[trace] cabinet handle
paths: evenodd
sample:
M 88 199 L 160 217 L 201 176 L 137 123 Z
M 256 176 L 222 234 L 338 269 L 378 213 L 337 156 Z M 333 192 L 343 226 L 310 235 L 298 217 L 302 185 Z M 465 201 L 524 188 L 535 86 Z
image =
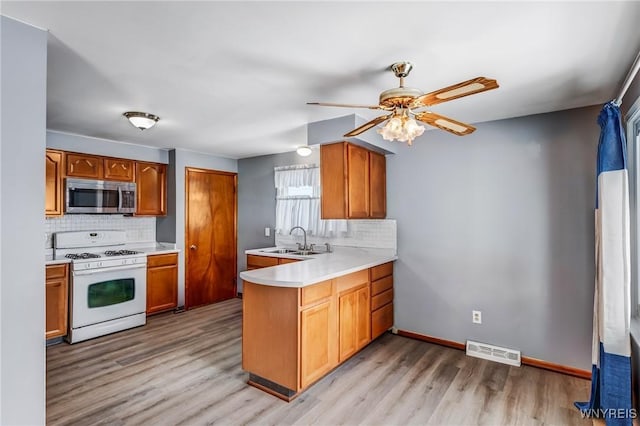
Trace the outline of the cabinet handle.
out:
M 195 245 L 191 245 L 190 248 L 192 250 L 196 250 L 197 248 L 197 246 Z

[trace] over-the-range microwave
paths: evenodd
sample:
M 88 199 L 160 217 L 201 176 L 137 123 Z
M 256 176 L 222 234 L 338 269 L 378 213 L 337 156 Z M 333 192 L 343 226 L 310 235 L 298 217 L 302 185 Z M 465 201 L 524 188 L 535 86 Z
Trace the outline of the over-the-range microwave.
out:
M 131 214 L 135 213 L 136 207 L 136 184 L 132 182 L 106 181 L 87 179 L 67 178 L 65 181 L 66 202 L 65 200 L 65 213 L 72 214 L 78 213 L 85 214 Z

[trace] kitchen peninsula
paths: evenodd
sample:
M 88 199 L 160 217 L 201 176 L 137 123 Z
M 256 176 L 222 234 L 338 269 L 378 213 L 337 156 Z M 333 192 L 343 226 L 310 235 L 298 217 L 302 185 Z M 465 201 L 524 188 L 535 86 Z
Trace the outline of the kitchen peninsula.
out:
M 395 250 L 383 249 L 337 247 L 334 252 L 305 256 L 271 253 L 266 250 L 247 250 L 247 256 L 301 260 L 296 262 L 241 272 L 240 276 L 243 280 L 243 332 L 242 361 L 243 369 L 249 373 L 249 384 L 290 402 L 307 388 L 393 326 L 393 261 L 397 259 Z

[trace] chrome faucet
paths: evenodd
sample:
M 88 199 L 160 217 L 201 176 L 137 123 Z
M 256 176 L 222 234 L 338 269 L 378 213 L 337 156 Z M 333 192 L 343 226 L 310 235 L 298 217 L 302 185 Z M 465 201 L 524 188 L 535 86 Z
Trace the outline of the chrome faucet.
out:
M 304 235 L 304 244 L 301 249 L 300 247 L 300 244 L 298 242 L 298 249 L 301 250 L 309 250 L 309 248 L 307 246 L 307 236 L 306 231 L 303 227 L 299 226 L 294 226 L 296 227 L 291 228 L 290 232 L 290 236 L 295 229 L 300 229 L 303 231 Z

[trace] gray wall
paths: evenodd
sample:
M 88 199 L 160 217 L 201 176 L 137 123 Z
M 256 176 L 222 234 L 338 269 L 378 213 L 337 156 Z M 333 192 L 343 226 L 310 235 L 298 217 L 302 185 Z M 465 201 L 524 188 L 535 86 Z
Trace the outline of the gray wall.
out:
M 168 200 L 169 206 L 167 218 L 157 218 L 157 240 L 175 242 L 178 249 L 180 249 L 178 271 L 178 305 L 183 307 L 185 298 L 184 294 L 185 286 L 185 259 L 184 254 L 185 242 L 185 169 L 189 167 L 230 172 L 238 172 L 238 160 L 224 158 L 186 150 L 176 149 L 169 153 L 170 162 L 168 170 L 168 179 L 169 183 Z
M 2 108 L 1 112 L 0 185 L 0 230 L 1 234 L 0 267 L 0 425 L 45 424 L 45 342 L 44 335 L 45 313 L 45 272 L 43 259 L 44 165 L 46 114 L 46 80 L 47 36 L 46 32 L 5 17 L 0 16 Z
M 47 133 L 47 147 L 66 151 L 116 157 L 159 163 L 168 163 L 168 150 L 145 146 L 124 142 L 72 134 L 48 130 Z M 139 130 L 131 126 L 131 132 L 139 132 Z
M 478 130 L 470 136 L 457 137 L 441 131 L 429 131 L 415 141 L 413 147 L 402 146 L 397 155 L 387 157 L 388 216 L 398 222 L 398 258 L 395 273 L 395 325 L 400 329 L 460 342 L 468 339 L 519 349 L 526 356 L 575 367 L 590 370 L 594 276 L 593 214 L 595 190 L 595 162 L 599 131 L 596 121 L 600 106 L 478 124 Z M 471 324 L 471 310 L 482 310 L 483 324 Z
M 246 258 L 244 250 L 275 246 L 275 234 L 274 236 L 276 194 L 274 182 L 274 167 L 298 164 L 319 163 L 319 149 L 314 149 L 309 157 L 302 157 L 293 152 L 256 157 L 238 160 L 238 273 L 246 269 Z M 264 227 L 271 227 L 271 237 L 264 237 Z M 238 291 L 242 292 L 242 280 L 238 279 Z

